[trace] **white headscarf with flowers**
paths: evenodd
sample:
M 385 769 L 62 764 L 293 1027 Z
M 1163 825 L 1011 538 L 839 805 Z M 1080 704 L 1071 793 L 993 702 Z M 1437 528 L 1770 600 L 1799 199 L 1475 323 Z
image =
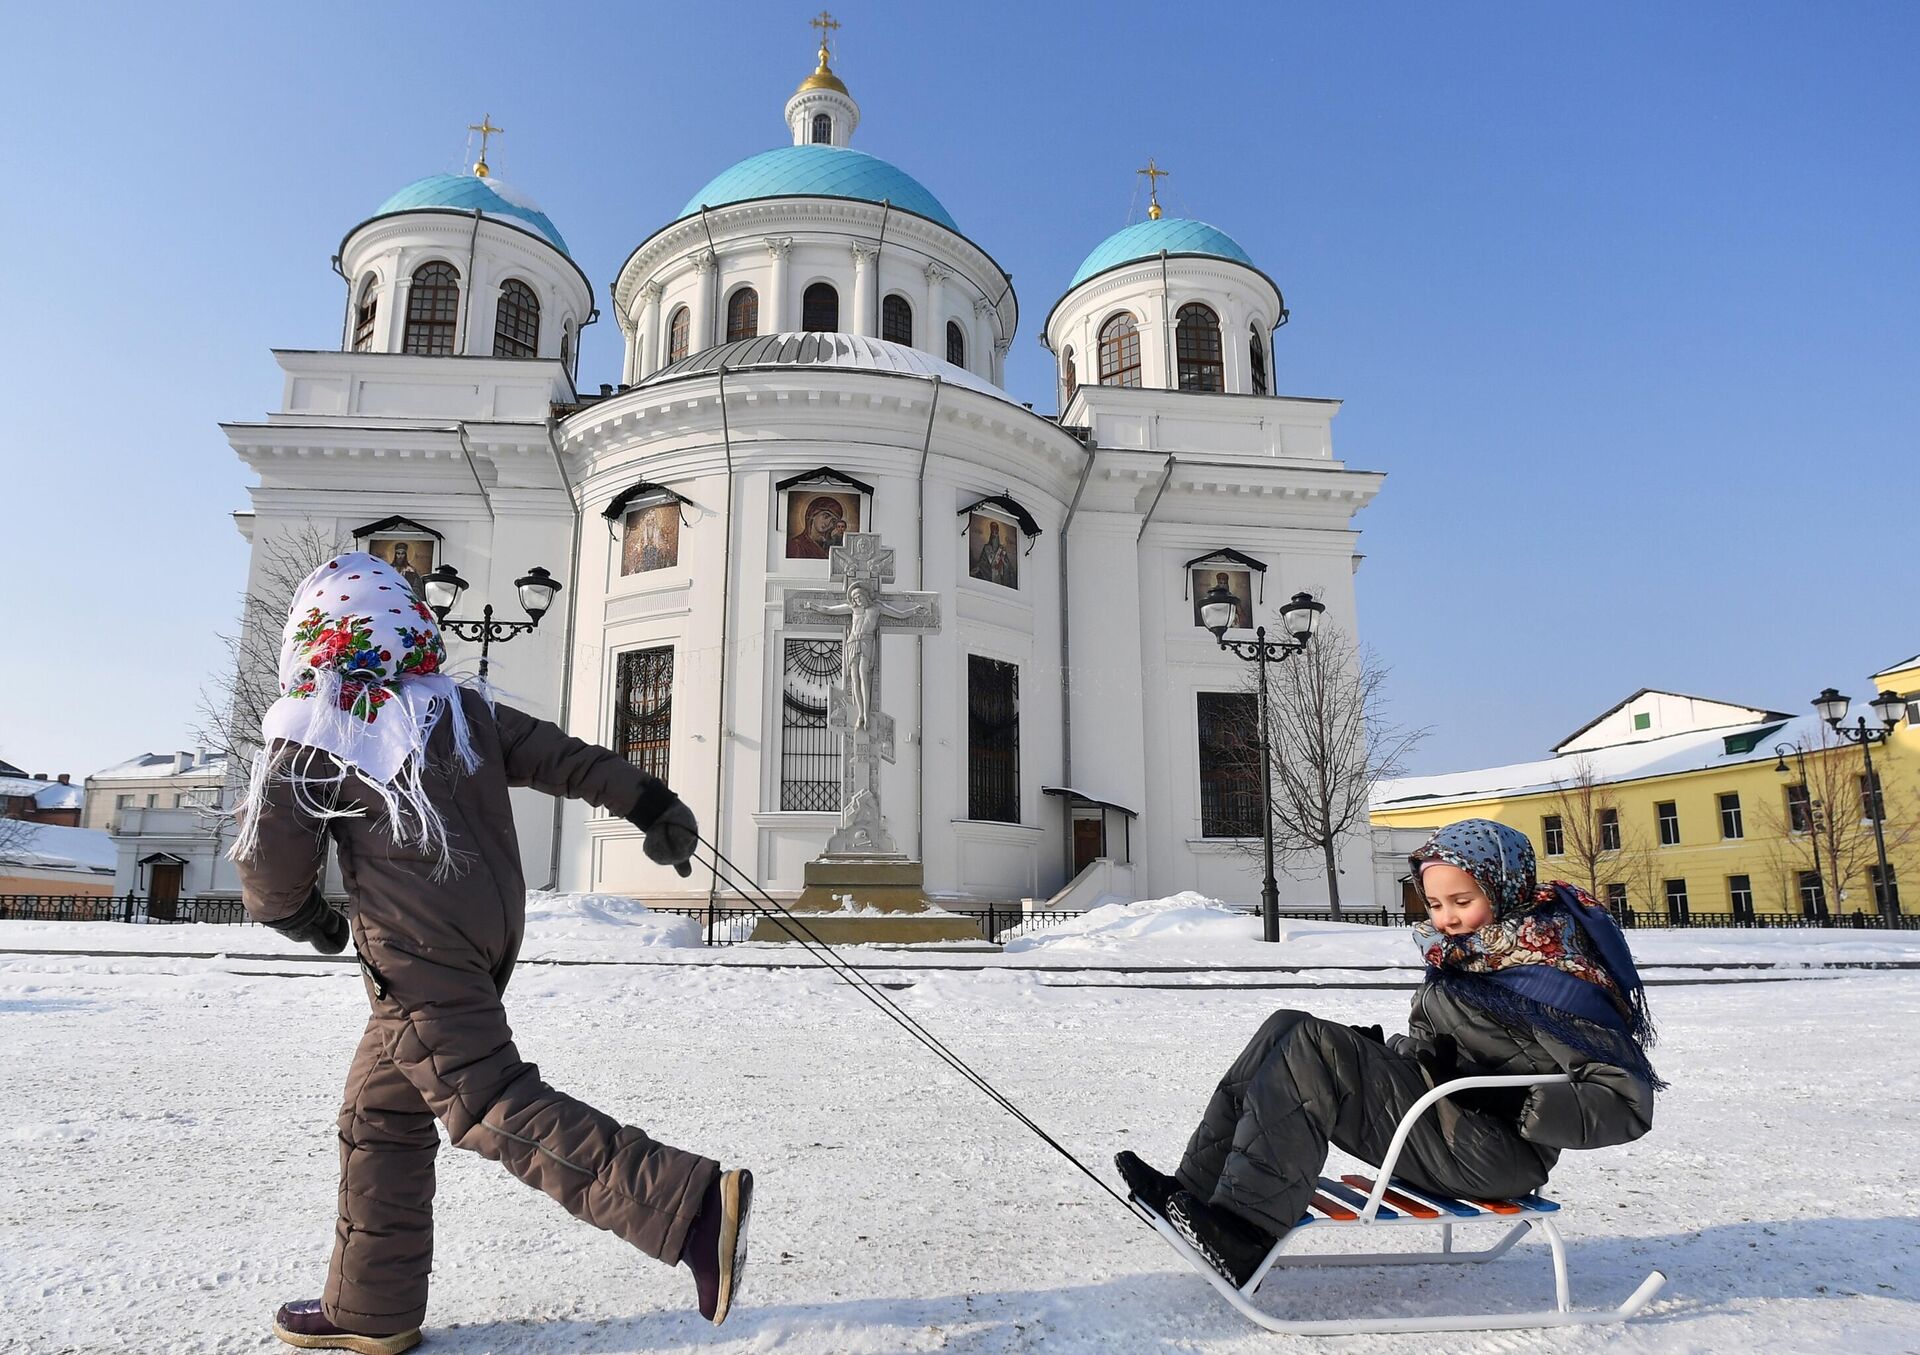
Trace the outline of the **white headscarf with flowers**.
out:
M 247 795 L 239 810 L 244 822 L 231 854 L 237 860 L 251 855 L 258 845 L 257 816 L 271 779 L 290 782 L 302 809 L 322 818 L 356 816 L 361 810 L 336 808 L 337 790 L 344 777 L 356 775 L 383 799 L 397 840 L 437 852 L 443 868 L 451 865 L 444 823 L 425 792 L 422 776 L 426 743 L 442 716 L 450 713 L 456 754 L 468 772 L 478 766 L 455 678 L 445 673 L 446 655 L 436 618 L 392 567 L 369 553 L 337 555 L 315 570 L 296 588 L 284 630 L 278 673 L 282 696 L 267 710 Z M 312 750 L 324 750 L 340 765 L 340 773 L 314 774 Z M 297 746 L 291 757 L 272 758 L 276 740 Z

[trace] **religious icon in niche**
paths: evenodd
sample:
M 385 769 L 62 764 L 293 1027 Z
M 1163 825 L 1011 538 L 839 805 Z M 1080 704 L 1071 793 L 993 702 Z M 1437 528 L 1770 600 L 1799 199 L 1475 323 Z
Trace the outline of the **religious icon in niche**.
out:
M 799 487 L 789 491 L 787 509 L 785 559 L 827 560 L 832 546 L 842 544 L 848 532 L 861 532 L 861 501 L 857 494 L 849 492 L 826 492 Z
M 622 539 L 621 574 L 625 576 L 677 566 L 680 521 L 679 503 L 670 500 L 632 508 L 624 516 Z
M 435 541 L 431 538 L 376 538 L 367 543 L 368 552 L 390 565 L 409 585 L 417 601 L 423 599 L 421 588 L 423 579 L 435 568 Z
M 975 512 L 969 516 L 968 541 L 968 568 L 970 578 L 1018 589 L 1018 551 L 1020 532 L 1016 525 L 998 518 Z
M 1215 588 L 1224 589 L 1232 598 L 1237 607 L 1231 629 L 1252 628 L 1252 573 L 1246 569 L 1222 569 L 1211 567 L 1197 567 L 1191 570 L 1190 588 L 1195 626 L 1205 626 L 1201 608 Z

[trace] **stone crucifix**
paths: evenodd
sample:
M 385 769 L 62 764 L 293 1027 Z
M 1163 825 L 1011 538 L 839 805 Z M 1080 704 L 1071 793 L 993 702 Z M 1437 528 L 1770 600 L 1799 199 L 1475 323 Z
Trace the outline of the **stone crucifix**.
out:
M 838 731 L 843 739 L 841 824 L 827 844 L 827 855 L 898 855 L 895 843 L 886 830 L 879 799 L 879 762 L 894 762 L 894 720 L 880 709 L 881 636 L 891 630 L 937 631 L 940 627 L 938 594 L 926 592 L 884 593 L 882 585 L 894 579 L 894 550 L 882 546 L 878 534 L 850 533 L 829 551 L 831 577 L 842 586 L 835 590 L 795 590 L 785 595 L 784 620 L 786 627 L 817 627 L 844 620 L 842 684 L 829 692 L 829 728 Z

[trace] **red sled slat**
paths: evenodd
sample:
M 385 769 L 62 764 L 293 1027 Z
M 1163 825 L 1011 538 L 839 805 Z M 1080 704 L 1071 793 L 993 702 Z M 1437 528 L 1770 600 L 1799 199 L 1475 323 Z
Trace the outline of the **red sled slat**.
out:
M 1468 1202 L 1481 1208 L 1498 1215 L 1518 1215 L 1525 1211 L 1519 1206 L 1505 1201 L 1495 1201 L 1476 1198 L 1469 1198 Z
M 1315 1191 L 1310 1202 L 1312 1207 L 1320 1211 L 1333 1221 L 1354 1221 L 1358 1219 L 1358 1212 L 1335 1201 L 1323 1193 Z
M 1438 1219 L 1441 1213 L 1435 1208 L 1413 1200 L 1397 1191 L 1388 1188 L 1381 1197 L 1384 1202 L 1414 1217 L 1426 1219 Z M 1370 1194 L 1376 1184 L 1373 1180 L 1359 1174 L 1346 1174 L 1341 1179 L 1347 1184 Z

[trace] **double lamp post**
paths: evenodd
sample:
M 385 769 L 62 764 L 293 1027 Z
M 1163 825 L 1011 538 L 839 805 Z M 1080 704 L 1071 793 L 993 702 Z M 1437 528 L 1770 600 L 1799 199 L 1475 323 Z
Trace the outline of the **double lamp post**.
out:
M 1862 799 L 1874 829 L 1878 869 L 1875 910 L 1884 918 L 1898 918 L 1899 912 L 1897 885 L 1890 870 L 1884 834 L 1885 805 L 1872 761 L 1871 746 L 1886 741 L 1905 714 L 1905 698 L 1895 692 L 1881 691 L 1869 705 L 1882 722 L 1878 729 L 1871 727 L 1864 713 L 1857 717 L 1853 729 L 1844 725 L 1851 699 L 1830 686 L 1812 701 L 1817 713 L 1843 740 L 1861 747 L 1865 768 Z
M 563 585 L 544 568 L 536 566 L 514 582 L 521 604 L 530 619 L 526 621 L 503 621 L 495 619 L 492 603 L 485 604 L 481 619 L 448 618 L 448 614 L 469 585 L 449 564 L 443 564 L 422 579 L 423 599 L 439 620 L 442 630 L 464 640 L 481 644 L 479 677 L 483 682 L 488 675 L 489 650 L 493 642 L 504 643 L 518 635 L 536 629 Z
M 1267 665 L 1281 662 L 1305 650 L 1326 607 L 1306 593 L 1296 593 L 1279 613 L 1284 639 L 1268 640 L 1265 626 L 1257 627 L 1253 640 L 1227 638 L 1226 631 L 1233 625 L 1241 606 L 1240 599 L 1225 587 L 1215 585 L 1201 600 L 1200 611 L 1203 624 L 1216 638 L 1221 648 L 1257 665 L 1259 701 L 1259 743 L 1262 772 L 1264 861 L 1261 911 L 1264 942 L 1279 941 L 1277 884 L 1274 865 L 1273 801 Z

